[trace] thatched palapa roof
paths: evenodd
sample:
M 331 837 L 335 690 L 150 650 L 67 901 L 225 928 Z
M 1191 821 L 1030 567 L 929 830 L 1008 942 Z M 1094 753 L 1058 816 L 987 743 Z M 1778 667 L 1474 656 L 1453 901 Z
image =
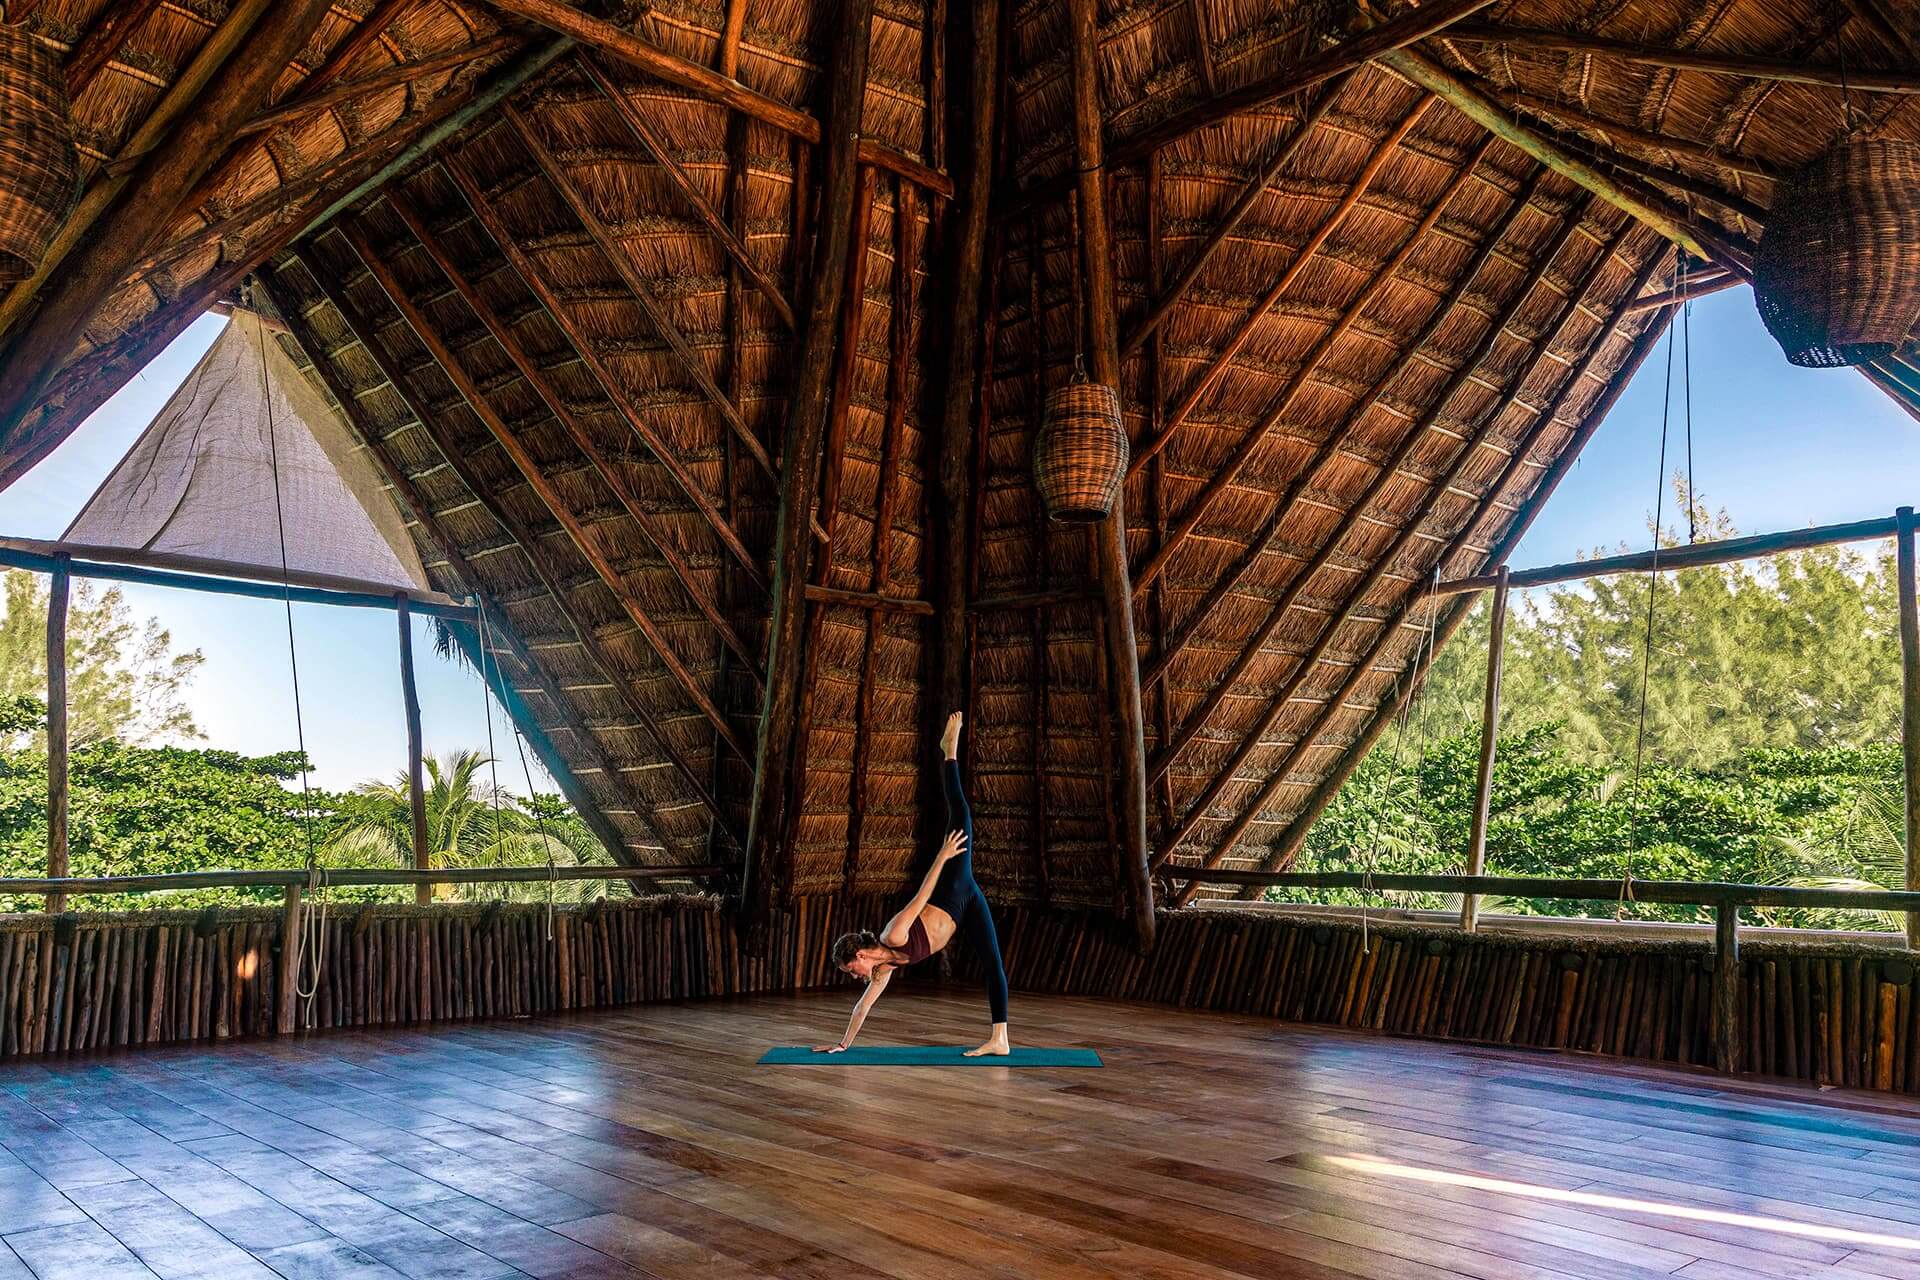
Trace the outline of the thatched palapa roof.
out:
M 0 372 L 0 485 L 15 478 L 207 305 L 231 298 L 278 312 L 286 344 L 377 460 L 438 588 L 480 600 L 505 678 L 579 801 L 628 858 L 743 863 L 763 893 L 883 890 L 903 882 L 929 832 L 930 731 L 949 703 L 966 705 L 981 879 L 1004 899 L 1138 906 L 1149 865 L 1281 866 L 1463 614 L 1421 585 L 1500 563 L 1665 325 L 1685 245 L 1688 292 L 1746 278 L 1780 178 L 1854 127 L 1920 139 L 1920 19 L 1907 0 L 1425 4 L 892 0 L 828 3 L 349 0 L 329 4 L 40 0 L 24 21 L 64 51 L 93 204 L 59 271 L 0 303 L 11 346 Z M 1076 368 L 1115 360 L 1134 457 L 1125 490 L 1125 583 L 1085 531 L 1045 520 L 1030 473 L 1043 396 Z M 1920 359 L 1911 346 L 1863 372 L 1920 417 Z M 1146 847 L 1132 834 L 1144 774 Z M 1136 651 L 1113 647 L 1124 611 Z

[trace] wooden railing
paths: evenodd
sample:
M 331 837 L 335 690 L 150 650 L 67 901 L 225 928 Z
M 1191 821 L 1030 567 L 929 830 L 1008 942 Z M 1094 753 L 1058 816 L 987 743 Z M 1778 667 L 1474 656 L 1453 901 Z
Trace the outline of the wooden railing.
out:
M 1511 898 L 1649 902 L 1710 908 L 1715 916 L 1712 1038 L 1716 1068 L 1726 1074 L 1740 1071 L 1739 982 L 1739 910 L 1744 907 L 1768 907 L 1905 912 L 1910 922 L 1920 918 L 1920 890 L 1870 890 L 1757 885 L 1727 882 L 1341 872 L 1268 872 L 1169 866 L 1163 868 L 1160 876 L 1171 881 L 1308 890 L 1344 889 L 1368 894 L 1392 892 L 1459 894 L 1466 900 L 1483 894 Z M 1889 937 L 1889 946 L 1899 947 L 1904 939 L 1897 935 Z
M 42 895 L 62 903 L 74 894 L 127 894 L 222 888 L 248 889 L 279 888 L 283 898 L 279 937 L 282 960 L 276 970 L 274 1031 L 283 1035 L 295 1029 L 299 967 L 293 958 L 299 955 L 307 907 L 304 896 L 309 889 L 339 887 L 414 886 L 424 894 L 435 884 L 553 884 L 589 880 L 617 881 L 706 880 L 727 876 L 729 869 L 715 865 L 648 866 L 576 865 L 547 867 L 508 867 L 416 870 L 355 868 L 306 870 L 226 870 L 96 877 L 0 877 L 0 894 Z

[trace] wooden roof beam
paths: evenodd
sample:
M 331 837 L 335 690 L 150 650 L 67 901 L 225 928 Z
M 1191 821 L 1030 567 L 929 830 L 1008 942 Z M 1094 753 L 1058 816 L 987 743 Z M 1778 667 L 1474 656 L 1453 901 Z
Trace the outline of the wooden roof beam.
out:
M 647 642 L 682 693 L 711 722 L 723 743 L 744 757 L 746 751 L 730 725 L 649 614 L 642 608 L 605 552 L 593 540 L 584 525 L 547 478 L 517 432 L 504 419 L 472 377 L 440 331 L 428 319 L 419 303 L 406 291 L 392 267 L 373 248 L 362 228 L 349 222 L 339 229 L 395 308 L 553 517 Z
M 1347 215 L 1356 206 L 1402 142 L 1438 98 L 1425 94 L 1375 151 L 1339 201 L 1205 370 L 1194 377 L 1168 415 L 1159 435 L 1137 448 L 1129 464 L 1130 476 L 1164 448 L 1194 408 L 1240 354 L 1270 310 L 1325 245 Z M 1138 576 L 1136 591 L 1152 581 L 1199 523 L 1215 496 L 1233 483 L 1267 433 L 1291 403 L 1305 379 L 1296 377 L 1273 409 L 1247 433 L 1234 453 L 1190 504 Z
M 1296 129 L 1279 146 L 1242 189 L 1230 207 L 1188 259 L 1176 277 L 1164 289 L 1158 290 L 1139 326 L 1121 344 L 1122 359 L 1132 356 L 1153 334 L 1191 288 L 1215 252 L 1238 227 L 1283 168 L 1329 112 L 1346 80 L 1344 75 L 1328 87 Z
M 668 344 L 681 368 L 717 412 L 764 473 L 778 484 L 779 471 L 765 446 L 745 423 L 737 408 L 718 387 L 702 359 L 661 304 L 623 246 L 619 244 L 535 130 L 530 120 L 509 102 L 502 105 L 503 117 L 533 158 L 539 169 L 570 209 L 638 303 L 657 334 Z M 816 536 L 826 536 L 815 522 Z
M 664 848 L 670 848 L 627 778 L 619 772 L 599 739 L 588 731 L 571 704 L 550 681 L 513 630 L 509 614 L 485 588 L 483 579 L 461 552 L 415 484 L 383 447 L 379 430 L 326 355 L 293 294 L 271 269 L 259 273 L 260 282 L 286 323 L 294 340 L 306 351 L 321 382 L 331 396 L 348 425 L 400 501 L 423 532 L 427 541 L 458 577 L 462 588 L 494 616 L 488 627 L 506 639 L 517 661 L 552 707 L 557 718 L 607 780 L 609 787 L 631 808 L 638 823 Z M 625 838 L 555 752 L 542 752 L 542 762 L 615 859 L 630 862 Z
M 1267 551 L 1299 498 L 1326 461 L 1346 447 L 1364 418 L 1406 370 L 1421 358 L 1421 353 L 1469 291 L 1484 263 L 1492 256 L 1510 223 L 1527 205 L 1546 170 L 1536 168 L 1535 175 L 1489 231 L 1447 293 L 1429 315 L 1421 330 L 1400 348 L 1399 353 L 1331 431 L 1314 456 L 1275 503 L 1270 518 L 1229 571 L 1217 578 L 1200 602 L 1190 610 L 1186 622 L 1143 672 L 1143 684 L 1149 687 L 1163 678 L 1174 660 L 1208 622 L 1212 614 Z M 1461 171 L 1470 176 L 1475 169 L 1471 164 Z M 1447 201 L 1443 198 L 1435 207 L 1442 211 Z M 1484 147 L 1476 156 L 1476 161 L 1485 155 Z
M 1382 626 L 1373 648 L 1353 668 L 1308 729 L 1298 736 L 1254 800 L 1227 829 L 1206 862 L 1209 867 L 1218 867 L 1230 854 L 1235 843 L 1286 783 L 1288 775 L 1371 671 L 1383 658 L 1426 595 L 1421 589 L 1408 590 L 1399 609 Z M 1634 231 L 1630 221 L 1602 252 L 1581 288 L 1570 292 L 1534 355 L 1508 383 L 1508 391 L 1482 419 L 1474 440 L 1464 444 L 1449 467 L 1444 483 L 1437 483 L 1423 499 L 1419 510 L 1375 565 L 1379 571 L 1411 545 L 1412 534 L 1424 524 L 1439 494 L 1461 474 L 1478 446 L 1546 358 L 1563 327 L 1577 314 L 1581 300 L 1596 287 L 1611 259 Z M 1619 323 L 1625 306 L 1658 268 L 1660 255 L 1656 253 L 1614 310 L 1614 315 L 1562 381 L 1558 391 L 1510 454 L 1504 473 L 1510 476 L 1578 388 Z M 1350 596 L 1348 605 L 1328 622 L 1313 650 L 1301 662 L 1284 688 L 1297 690 L 1305 672 L 1346 624 L 1355 619 L 1362 598 L 1378 580 L 1377 570 Z M 1477 515 L 1444 547 L 1439 561 L 1442 565 L 1468 540 Z M 1189 897 L 1199 886 L 1189 885 Z
M 642 145 L 732 260 L 764 296 L 790 331 L 798 325 L 793 309 L 775 281 L 755 262 L 746 246 L 667 149 L 664 141 L 630 100 L 606 76 L 592 56 L 583 50 L 577 59 L 588 77 L 608 100 L 631 135 Z
M 475 217 L 519 277 L 568 340 L 601 389 L 643 443 L 703 517 L 755 589 L 763 595 L 769 590 L 756 560 L 712 498 L 666 439 L 654 430 L 622 382 L 606 364 L 590 336 L 576 322 L 481 187 L 464 157 L 450 150 L 442 157 L 444 170 L 463 195 Z
M 1553 263 L 1580 225 L 1586 209 L 1580 206 L 1570 212 L 1533 271 L 1510 296 L 1469 353 L 1430 402 L 1428 410 L 1407 431 L 1391 462 L 1379 469 L 1311 560 L 1297 569 L 1255 641 L 1245 646 L 1233 676 L 1236 681 L 1274 632 L 1317 571 L 1331 560 L 1341 543 L 1360 524 L 1368 507 L 1394 476 L 1396 467 L 1413 453 L 1456 393 L 1469 382 L 1497 343 L 1503 331 L 1549 273 Z M 1269 699 L 1268 708 L 1232 757 L 1157 852 L 1163 863 L 1203 818 L 1284 713 L 1289 701 L 1331 645 L 1340 625 L 1338 621 L 1324 628 L 1315 646 L 1298 658 L 1279 692 Z M 1546 356 L 1561 324 L 1572 313 L 1581 291 L 1569 292 L 1559 319 L 1548 330 L 1520 374 L 1509 383 L 1512 395 Z M 1394 556 L 1382 553 L 1347 594 L 1340 621 L 1351 618 L 1365 595 L 1387 570 Z M 1456 467 L 1464 465 L 1505 407 L 1505 401 L 1484 417 L 1481 428 L 1457 455 Z M 1412 538 L 1424 517 L 1423 512 L 1405 522 L 1395 546 Z M 1167 766 L 1201 727 L 1197 716 L 1179 745 L 1165 754 Z M 1489 237 L 1475 263 L 1476 269 L 1488 259 L 1498 239 Z M 1447 487 L 1437 480 L 1429 487 L 1425 501 L 1429 506 Z M 1591 277 L 1598 278 L 1611 256 L 1611 247 L 1599 257 Z M 1215 683 L 1221 693 L 1209 699 L 1209 711 L 1223 699 L 1227 681 Z M 1503 233 L 1512 223 L 1509 217 L 1500 228 Z
M 402 191 L 395 187 L 386 191 L 387 202 L 543 403 L 640 531 L 660 554 L 667 567 L 728 648 L 739 659 L 757 687 L 763 680 L 750 649 L 721 613 L 672 538 L 646 508 L 623 471 L 604 453 L 545 373 L 530 356 L 516 334 L 467 277 Z
M 742 884 L 742 905 L 758 919 L 775 899 L 772 878 L 789 807 L 795 802 L 792 769 L 803 694 L 808 611 L 804 595 L 812 559 L 810 517 L 820 476 L 837 323 L 848 285 L 843 265 L 854 233 L 859 162 L 857 146 L 870 48 L 873 0 L 846 0 L 840 5 L 831 63 L 828 143 L 819 201 L 820 217 L 810 303 L 799 341 L 785 427 L 774 550 L 768 674 L 759 727 Z
M 821 121 L 804 110 L 755 91 L 728 75 L 672 54 L 617 24 L 592 16 L 561 0 L 484 0 L 493 7 L 540 24 L 698 96 L 740 112 L 809 143 L 820 144 L 823 138 Z M 900 175 L 941 196 L 951 198 L 954 193 L 952 181 L 940 173 L 890 147 L 863 138 L 857 145 L 861 162 Z
M 1812 65 L 1801 61 L 1740 54 L 1648 47 L 1617 39 L 1581 34 L 1483 24 L 1460 24 L 1450 29 L 1444 38 L 1484 44 L 1502 44 L 1517 48 L 1587 54 L 1616 58 L 1635 64 L 1725 76 L 1752 78 L 1878 93 L 1920 94 L 1920 71 Z
M 69 99 L 78 98 L 131 35 L 138 30 L 159 6 L 160 0 L 125 0 L 117 5 L 110 5 L 83 37 L 66 60 L 63 71 Z
M 1126 516 L 1124 493 L 1109 516 L 1092 529 L 1103 604 L 1104 630 L 1122 784 L 1119 811 L 1112 816 L 1120 838 L 1121 867 L 1131 908 L 1136 942 L 1142 952 L 1152 949 L 1155 932 L 1153 884 L 1150 876 L 1144 726 L 1133 604 L 1126 545 Z M 1114 271 L 1117 252 L 1110 233 L 1106 204 L 1107 180 L 1098 64 L 1097 0 L 1069 0 L 1074 142 L 1081 233 L 1079 246 L 1085 289 L 1091 371 L 1094 381 L 1122 391 Z
M 168 144 L 148 154 L 112 204 L 112 217 L 76 244 L 54 280 L 45 264 L 36 279 L 50 281 L 32 323 L 17 334 L 0 365 L 0 466 L 21 448 L 22 424 L 81 339 L 87 325 L 172 217 L 178 192 L 191 186 L 207 169 L 217 143 L 253 111 L 326 14 L 329 0 L 283 0 L 261 15 L 253 8 L 239 8 L 206 42 L 216 49 L 193 65 L 209 81 L 168 137 Z M 30 281 L 16 287 L 31 296 Z
M 1488 6 L 1493 0 L 1440 0 L 1405 12 L 1270 75 L 1175 112 L 1136 134 L 1113 140 L 1107 150 L 1106 163 L 1115 167 L 1142 162 L 1153 152 L 1188 135 L 1301 92 L 1383 56 L 1386 52 L 1435 35 Z M 1071 171 L 1020 192 L 999 211 L 1001 217 L 1015 216 L 1031 205 L 1064 195 L 1074 182 Z
M 665 759 L 672 765 L 716 822 L 724 822 L 719 806 L 636 693 L 595 630 L 563 587 L 563 576 L 550 553 L 524 521 L 515 516 L 479 478 L 468 457 L 438 415 L 431 412 L 406 390 L 390 353 L 375 339 L 376 327 L 348 296 L 342 284 L 319 262 L 311 247 L 302 243 L 294 249 L 313 280 L 378 369 L 437 448 L 451 470 L 494 521 L 517 544 L 537 580 L 575 636 L 590 664 L 634 719 L 646 729 Z M 644 808 L 635 808 L 638 815 L 650 812 Z
M 1452 392 L 1470 377 L 1478 361 L 1476 352 L 1446 386 L 1423 418 L 1408 428 L 1389 460 L 1381 464 L 1344 523 L 1293 575 L 1262 626 L 1223 675 L 1212 682 L 1206 695 L 1164 747 L 1150 770 L 1150 781 L 1164 777 L 1179 754 L 1193 741 L 1275 633 L 1318 570 L 1332 561 L 1344 536 L 1357 521 L 1357 515 L 1394 476 L 1421 443 Z M 1405 263 L 1474 170 L 1471 165 L 1464 168 L 1390 262 L 1376 274 L 1337 325 L 1331 327 L 1304 362 L 1293 383 L 1301 386 L 1347 328 Z M 1357 406 L 1317 450 L 1311 463 L 1299 472 L 1278 501 L 1272 523 L 1275 532 L 1293 510 L 1301 494 L 1311 489 L 1363 421 L 1366 410 Z M 1530 201 L 1545 171 L 1540 169 L 1486 236 L 1458 286 L 1462 295 Z M 1551 262 L 1580 223 L 1580 210 L 1576 209 L 1565 221 L 1545 260 Z M 1524 288 L 1491 328 L 1482 345 L 1490 348 L 1528 292 Z M 1424 339 L 1442 323 L 1450 307 L 1440 310 L 1419 336 Z M 1259 551 L 1245 562 L 1250 566 L 1265 549 L 1265 539 L 1254 544 Z M 1419 348 L 1407 347 L 1408 362 Z M 1169 661 L 1156 664 L 1163 675 Z M 1405 364 L 1396 360 L 1395 372 Z
M 1573 437 L 1541 477 L 1513 523 L 1484 558 L 1484 563 L 1503 563 L 1631 380 L 1665 326 L 1654 324 L 1642 334 L 1625 364 L 1608 382 L 1606 390 L 1581 421 Z M 1382 706 L 1333 772 L 1315 788 L 1276 841 L 1264 866 L 1270 870 L 1294 858 L 1313 824 L 1402 705 L 1414 695 L 1425 672 L 1418 660 L 1396 697 Z M 1548 411 L 1541 413 L 1511 453 L 1501 472 L 1484 491 L 1483 511 L 1491 506 L 1517 475 L 1540 438 L 1555 423 L 1562 404 L 1590 370 L 1605 342 L 1596 342 L 1566 380 Z M 1419 590 L 1410 592 L 1385 626 L 1367 661 L 1356 668 L 1361 673 L 1384 657 L 1398 631 L 1428 597 Z M 1665 255 L 1652 253 L 1602 331 L 1611 335 L 1625 318 L 1632 299 L 1657 272 Z M 1446 642 L 1471 610 L 1473 597 L 1462 598 L 1438 627 L 1429 655 Z M 1446 564 L 1470 546 L 1477 516 L 1456 532 L 1435 562 L 1442 573 Z M 1330 710 L 1300 739 L 1310 745 L 1332 715 Z M 1357 687 L 1359 679 L 1350 676 L 1347 686 Z
M 1615 144 L 1624 143 L 1647 149 L 1661 150 L 1677 158 L 1770 180 L 1777 180 L 1784 175 L 1779 167 L 1765 160 L 1722 151 L 1703 143 L 1652 131 L 1597 116 L 1567 104 L 1513 89 L 1492 89 L 1489 94 L 1509 110 L 1520 110 L 1537 117 L 1550 117 L 1576 129 L 1602 134 Z
M 519 34 L 504 32 L 482 41 L 459 47 L 413 62 L 404 62 L 364 76 L 323 87 L 315 86 L 311 81 L 297 94 L 248 120 L 237 132 L 242 136 L 257 133 L 338 105 L 368 93 L 409 84 L 433 74 L 453 70 L 478 60 L 518 47 L 522 42 Z

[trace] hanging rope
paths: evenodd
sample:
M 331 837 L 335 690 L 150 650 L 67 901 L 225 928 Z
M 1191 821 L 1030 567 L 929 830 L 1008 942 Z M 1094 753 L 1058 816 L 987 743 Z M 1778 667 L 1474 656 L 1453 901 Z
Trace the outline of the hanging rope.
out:
M 1654 640 L 1657 592 L 1666 478 L 1665 467 L 1673 394 L 1672 379 L 1676 338 L 1675 327 L 1670 322 L 1667 337 L 1666 382 L 1662 416 L 1653 529 L 1653 545 L 1648 580 L 1647 605 L 1634 760 L 1631 783 L 1629 839 L 1625 857 L 1620 898 L 1616 906 L 1616 920 L 1624 918 L 1626 904 L 1633 900 L 1633 871 L 1642 807 L 1641 784 L 1644 759 L 1651 664 Z M 1676 279 L 1683 279 L 1685 269 L 1683 251 L 1676 247 Z M 1689 466 L 1689 506 L 1691 511 L 1691 470 Z
M 478 623 L 477 633 L 479 652 L 483 715 L 486 727 L 488 763 L 490 777 L 494 856 L 496 865 L 503 865 L 500 789 L 498 780 L 491 693 L 487 670 L 490 645 L 483 597 L 475 594 Z M 508 891 L 503 884 L 499 893 L 503 901 L 508 895 Z
M 1698 537 L 1696 512 L 1698 507 L 1695 484 L 1691 382 L 1691 328 L 1690 324 L 1693 301 L 1686 298 L 1685 286 L 1687 267 L 1684 253 L 1676 251 L 1679 264 L 1676 274 L 1679 294 L 1683 299 L 1681 313 L 1681 324 L 1684 343 L 1682 374 L 1684 401 L 1684 426 L 1686 457 L 1686 496 L 1689 545 L 1693 545 Z
M 283 590 L 283 602 L 296 725 L 296 738 L 301 761 L 302 826 L 306 848 L 307 889 L 316 918 L 300 931 L 297 955 L 282 960 L 296 964 L 295 988 L 297 996 L 305 1002 L 305 1026 L 310 1029 L 315 1025 L 314 997 L 319 990 L 325 955 L 323 939 L 327 914 L 325 870 L 319 865 L 314 835 L 310 782 L 291 598 L 290 572 L 286 539 L 271 380 L 265 346 L 268 340 L 258 310 L 250 308 L 260 362 Z M 310 971 L 310 981 L 300 976 Z

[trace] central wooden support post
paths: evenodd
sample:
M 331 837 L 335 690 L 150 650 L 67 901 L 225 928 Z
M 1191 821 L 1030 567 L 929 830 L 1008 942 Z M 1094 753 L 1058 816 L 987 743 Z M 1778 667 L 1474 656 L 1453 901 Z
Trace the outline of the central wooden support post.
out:
M 1509 593 L 1509 567 L 1503 564 L 1498 570 L 1492 602 L 1480 752 L 1466 874 L 1473 877 L 1484 874 L 1487 833 L 1500 711 L 1504 635 Z M 1479 895 L 1468 893 L 1462 899 L 1461 928 L 1468 932 L 1476 931 Z
M 396 613 L 398 625 L 401 678 L 408 747 L 408 770 L 411 847 L 414 867 L 418 870 L 430 870 L 430 851 L 423 776 L 423 740 L 420 707 L 416 684 L 409 600 L 404 593 L 396 593 Z M 432 900 L 432 887 L 423 883 L 416 886 L 416 903 L 427 904 Z
M 1152 948 L 1155 926 L 1147 822 L 1147 775 L 1144 748 L 1144 721 L 1126 541 L 1124 489 L 1111 514 L 1093 530 L 1105 617 L 1105 634 L 1117 715 L 1115 721 L 1123 783 L 1122 805 L 1117 819 L 1137 941 L 1142 952 Z M 1082 240 L 1081 245 L 1089 324 L 1089 355 L 1094 380 L 1119 390 L 1121 383 L 1114 280 L 1114 251 L 1107 218 L 1098 68 L 1097 0 L 1071 0 L 1071 35 L 1075 146 Z
M 69 554 L 57 554 L 50 581 L 46 631 L 47 699 L 47 784 L 48 790 L 47 873 L 52 879 L 69 875 L 69 746 L 66 638 L 71 575 Z M 45 905 L 48 912 L 58 914 L 66 909 L 65 894 L 48 894 Z
M 784 827 L 799 726 L 807 628 L 806 592 L 812 549 L 810 518 L 819 483 L 838 316 L 847 291 L 846 264 L 856 211 L 857 163 L 873 0 L 850 0 L 844 5 L 828 74 L 832 92 L 824 139 L 826 152 L 812 294 L 788 400 L 773 566 L 769 664 L 758 733 L 748 835 L 742 873 L 742 904 L 758 910 L 770 906 L 775 843 Z
M 1903 682 L 1902 729 L 1906 847 L 1906 887 L 1910 890 L 1920 889 L 1920 607 L 1916 604 L 1915 508 L 1901 506 L 1896 513 L 1896 555 Z M 1906 934 L 1909 948 L 1920 949 L 1920 913 L 1908 912 Z
M 1713 1000 L 1711 1035 L 1716 1070 L 1724 1074 L 1734 1074 L 1740 1070 L 1741 1042 L 1739 1023 L 1740 991 L 1740 964 L 1738 934 L 1739 905 L 1722 901 L 1715 908 L 1715 948 L 1712 986 Z
M 972 111 L 957 247 L 953 262 L 953 312 L 939 446 L 937 535 L 941 538 L 938 637 L 940 674 L 934 722 L 966 706 L 970 567 L 966 554 L 971 515 L 969 461 L 981 340 L 982 293 L 996 264 L 985 260 L 994 169 L 999 41 L 999 0 L 973 0 L 970 100 Z

